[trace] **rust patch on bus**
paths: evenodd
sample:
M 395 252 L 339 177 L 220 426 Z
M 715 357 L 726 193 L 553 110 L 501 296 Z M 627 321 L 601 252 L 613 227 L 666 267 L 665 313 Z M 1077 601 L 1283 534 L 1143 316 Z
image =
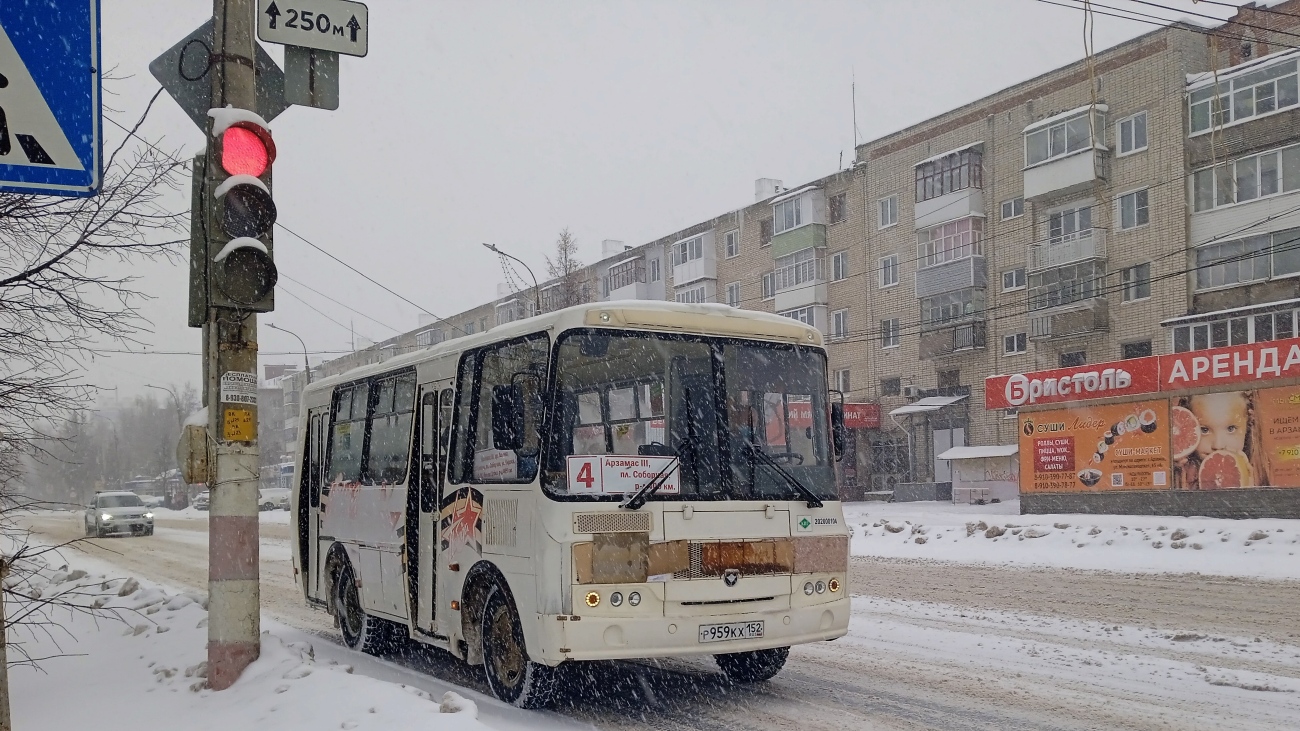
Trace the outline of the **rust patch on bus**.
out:
M 701 543 L 701 571 L 706 576 L 720 576 L 728 569 L 735 569 L 746 575 L 791 573 L 794 563 L 794 550 L 789 539 L 740 542 Z
M 796 539 L 794 549 L 794 573 L 810 573 L 843 572 L 847 570 L 848 558 L 848 536 L 826 536 L 824 537 L 809 537 Z
M 663 543 L 656 543 L 649 546 L 648 567 L 648 574 L 652 576 L 657 575 L 670 574 L 689 569 L 690 564 L 689 547 L 689 542 L 685 540 L 677 540 Z

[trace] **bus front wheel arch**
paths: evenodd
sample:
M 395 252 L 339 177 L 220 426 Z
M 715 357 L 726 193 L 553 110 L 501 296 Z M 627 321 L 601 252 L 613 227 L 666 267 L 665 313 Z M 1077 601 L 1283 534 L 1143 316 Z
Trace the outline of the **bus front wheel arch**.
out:
M 483 665 L 482 639 L 481 627 L 489 596 L 495 586 L 513 601 L 508 585 L 504 577 L 494 565 L 485 561 L 480 561 L 471 568 L 464 582 L 461 599 L 462 636 L 465 648 L 465 662 L 470 665 Z

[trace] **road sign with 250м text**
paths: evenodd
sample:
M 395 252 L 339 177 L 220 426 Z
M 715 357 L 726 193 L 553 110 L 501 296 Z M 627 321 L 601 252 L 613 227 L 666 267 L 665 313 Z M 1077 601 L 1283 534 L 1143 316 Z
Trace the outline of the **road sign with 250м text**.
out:
M 0 2 L 0 191 L 65 196 L 89 196 L 98 192 L 101 182 L 101 86 L 98 0 L 63 1 L 7 0 Z
M 258 0 L 258 38 L 267 42 L 329 51 L 354 56 L 365 56 L 368 52 L 368 9 L 366 5 L 348 0 Z

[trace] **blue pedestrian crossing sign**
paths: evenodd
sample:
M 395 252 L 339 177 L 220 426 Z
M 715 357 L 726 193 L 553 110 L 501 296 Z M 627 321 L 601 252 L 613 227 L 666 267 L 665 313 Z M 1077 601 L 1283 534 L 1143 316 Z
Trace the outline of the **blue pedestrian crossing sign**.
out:
M 100 190 L 102 175 L 101 122 L 101 74 L 98 0 L 3 0 L 0 4 L 0 191 L 61 196 L 92 196 Z

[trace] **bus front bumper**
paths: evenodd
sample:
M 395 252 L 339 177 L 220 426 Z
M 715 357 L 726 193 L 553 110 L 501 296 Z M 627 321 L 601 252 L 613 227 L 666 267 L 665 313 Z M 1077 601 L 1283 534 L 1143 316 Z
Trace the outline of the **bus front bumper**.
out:
M 700 616 L 589 616 L 547 615 L 540 617 L 543 630 L 552 636 L 542 644 L 559 649 L 557 655 L 538 658 L 541 663 L 556 664 L 565 660 L 607 660 L 729 653 L 774 648 L 835 639 L 847 634 L 851 600 L 846 596 L 811 606 Z M 709 638 L 737 632 L 745 636 L 735 639 L 705 640 Z M 762 623 L 761 636 L 752 636 L 755 623 Z

